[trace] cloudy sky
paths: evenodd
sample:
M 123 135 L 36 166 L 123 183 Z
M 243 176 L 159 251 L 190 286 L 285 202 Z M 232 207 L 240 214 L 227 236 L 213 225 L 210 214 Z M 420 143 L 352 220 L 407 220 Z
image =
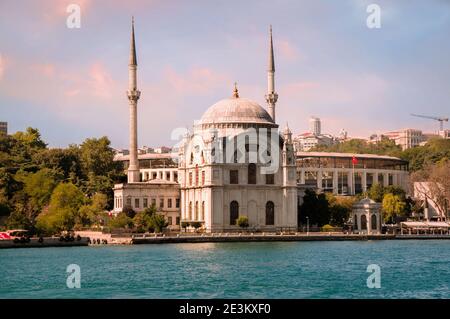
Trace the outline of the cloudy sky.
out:
M 116 148 L 126 147 L 128 139 L 127 75 L 131 16 L 135 15 L 138 56 L 138 85 L 142 93 L 139 103 L 139 145 L 174 145 L 170 137 L 172 130 L 178 127 L 191 127 L 209 106 L 232 93 L 233 83 L 237 81 L 241 96 L 253 99 L 265 106 L 268 25 L 273 24 L 276 65 L 276 84 L 279 97 L 277 108 L 277 122 L 283 126 L 287 121 L 295 133 L 307 131 L 309 116 L 320 116 L 324 132 L 336 134 L 344 127 L 352 136 L 364 137 L 373 133 L 410 127 L 435 132 L 438 122 L 411 117 L 409 113 L 450 116 L 450 0 L 421 1 L 291 0 L 274 1 L 262 0 L 193 0 L 187 1 L 163 0 L 0 0 L 0 121 L 8 121 L 10 133 L 30 126 L 39 128 L 50 146 L 65 146 L 71 143 L 79 143 L 87 137 L 108 135 Z M 369 29 L 366 24 L 367 6 L 374 2 L 381 6 L 381 29 Z M 70 29 L 66 27 L 67 5 L 77 3 L 81 8 L 81 29 Z

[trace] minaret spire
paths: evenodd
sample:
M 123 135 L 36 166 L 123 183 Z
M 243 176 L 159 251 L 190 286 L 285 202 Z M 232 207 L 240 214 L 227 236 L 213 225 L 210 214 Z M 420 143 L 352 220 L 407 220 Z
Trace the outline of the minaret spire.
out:
M 129 65 L 136 65 L 137 67 L 136 49 L 135 45 L 135 41 L 134 22 L 134 17 L 132 17 L 132 30 L 131 37 L 130 54 L 130 58 Z
M 270 24 L 270 31 L 269 48 L 268 71 L 267 69 L 268 75 L 268 89 L 267 93 L 265 97 L 268 105 L 268 112 L 272 119 L 275 123 L 275 106 L 279 95 L 275 91 L 275 68 L 274 55 L 273 42 L 272 31 L 272 27 Z
M 140 92 L 137 88 L 137 64 L 135 40 L 134 27 L 134 16 L 132 19 L 132 27 L 130 51 L 129 72 L 129 87 L 127 94 L 129 102 L 130 124 L 130 136 L 129 147 L 130 149 L 128 173 L 128 183 L 136 183 L 140 181 L 140 175 L 137 148 L 138 143 L 137 134 L 137 103 L 140 97 Z
M 268 71 L 275 72 L 274 54 L 273 45 L 272 27 L 272 25 L 270 25 L 270 38 L 269 53 L 268 70 Z

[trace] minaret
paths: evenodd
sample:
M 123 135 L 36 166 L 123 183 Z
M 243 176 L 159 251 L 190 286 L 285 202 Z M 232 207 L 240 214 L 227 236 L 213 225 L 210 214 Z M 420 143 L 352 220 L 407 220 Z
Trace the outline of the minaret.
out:
M 275 124 L 276 120 L 275 115 L 275 106 L 279 95 L 275 91 L 275 77 L 274 79 L 275 73 L 274 52 L 273 47 L 272 30 L 272 26 L 270 26 L 270 39 L 269 49 L 268 72 L 268 88 L 267 95 L 265 96 L 268 106 L 268 112 L 272 119 Z
M 128 183 L 133 183 L 140 182 L 140 175 L 137 148 L 137 103 L 140 96 L 140 92 L 137 88 L 137 63 L 135 43 L 134 26 L 134 18 L 132 18 L 132 22 L 131 45 L 130 49 L 129 72 L 129 88 L 127 92 L 129 103 L 130 117 L 129 122 L 130 120 L 130 143 L 129 147 L 130 149 L 128 173 Z

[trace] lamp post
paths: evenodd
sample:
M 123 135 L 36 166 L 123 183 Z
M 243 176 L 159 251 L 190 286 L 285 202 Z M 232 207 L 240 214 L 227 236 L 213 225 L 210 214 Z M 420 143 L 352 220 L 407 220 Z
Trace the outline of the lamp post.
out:
M 309 217 L 308 216 L 306 217 L 307 221 L 307 236 L 309 236 Z

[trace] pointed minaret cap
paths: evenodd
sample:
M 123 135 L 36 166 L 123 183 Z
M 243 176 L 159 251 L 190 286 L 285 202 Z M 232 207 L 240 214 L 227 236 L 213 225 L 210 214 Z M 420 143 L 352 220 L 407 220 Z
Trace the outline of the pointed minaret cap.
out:
M 233 97 L 235 98 L 239 98 L 239 93 L 237 88 L 237 84 L 235 81 L 234 86 Z
M 270 39 L 269 54 L 268 67 L 268 71 L 276 72 L 275 71 L 274 54 L 273 46 L 272 31 L 272 25 L 270 25 Z
M 134 15 L 132 18 L 132 30 L 131 39 L 130 54 L 130 58 L 129 65 L 133 65 L 136 66 L 137 64 L 136 51 L 135 42 L 134 23 Z
M 292 133 L 288 125 L 288 122 L 286 122 L 286 125 L 284 129 L 284 134 L 291 134 Z

